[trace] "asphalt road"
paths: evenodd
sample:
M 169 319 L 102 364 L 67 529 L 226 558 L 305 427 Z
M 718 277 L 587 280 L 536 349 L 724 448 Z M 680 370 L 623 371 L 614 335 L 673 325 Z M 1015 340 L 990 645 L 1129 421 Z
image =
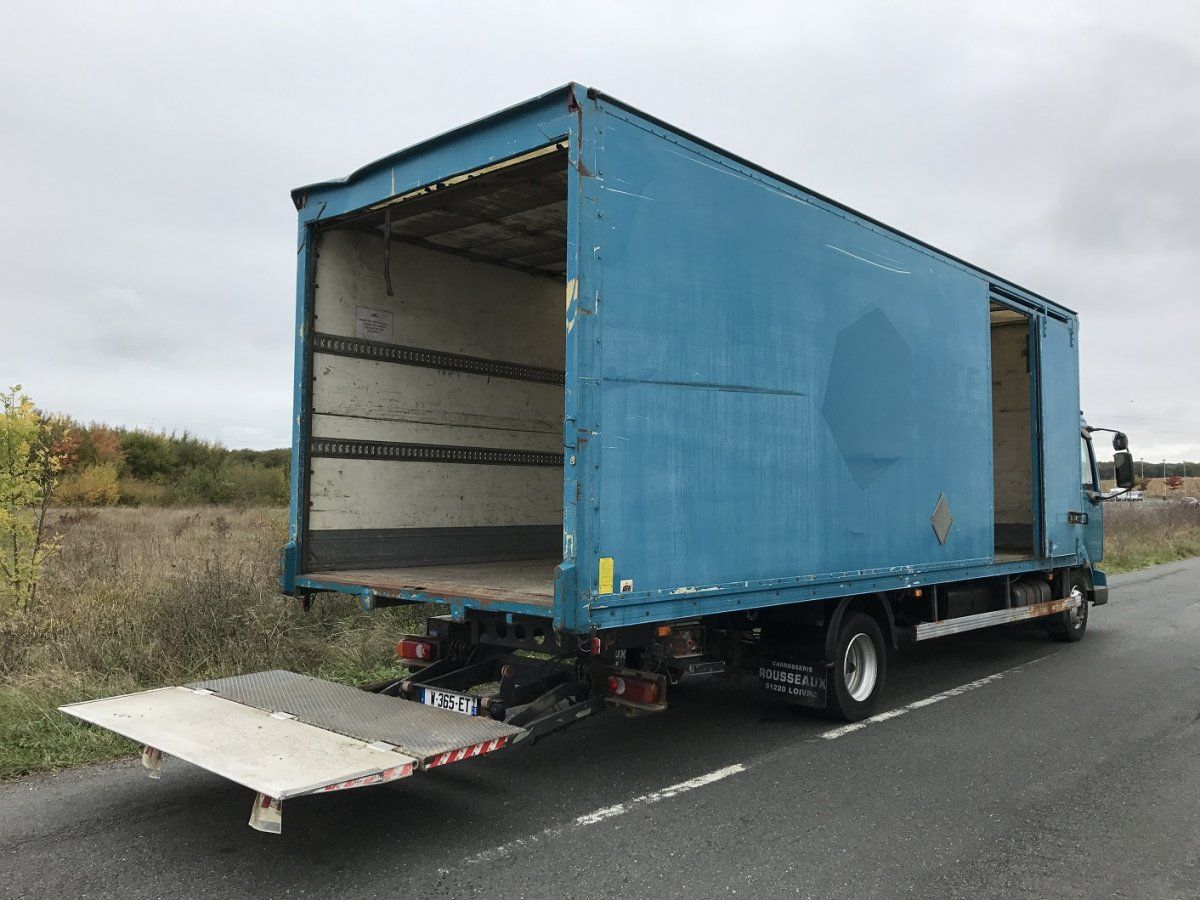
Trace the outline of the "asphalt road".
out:
M 1193 560 L 1114 579 L 1111 604 L 1093 610 L 1087 638 L 1076 646 L 1053 643 L 1035 628 L 994 629 L 932 641 L 894 657 L 886 708 L 900 713 L 851 731 L 768 701 L 746 686 L 718 682 L 675 690 L 668 713 L 634 720 L 606 714 L 538 745 L 453 765 L 390 785 L 286 802 L 281 837 L 249 830 L 250 792 L 180 762 L 168 761 L 162 781 L 150 781 L 133 761 L 0 786 L 0 894 L 7 896 L 322 896 L 691 897 L 717 895 L 881 896 L 1200 897 L 1200 561 Z

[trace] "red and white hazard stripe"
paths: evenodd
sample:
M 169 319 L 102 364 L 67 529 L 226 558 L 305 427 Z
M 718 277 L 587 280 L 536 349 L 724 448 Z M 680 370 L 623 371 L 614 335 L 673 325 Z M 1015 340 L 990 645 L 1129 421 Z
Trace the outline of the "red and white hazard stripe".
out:
M 328 792 L 384 783 L 413 775 L 414 763 L 408 763 L 403 765 L 390 768 L 377 773 L 320 787 L 319 792 Z
M 479 743 L 456 750 L 446 752 L 430 758 L 426 761 L 424 766 L 426 769 L 439 766 L 488 753 L 504 747 L 508 740 L 508 735 Z

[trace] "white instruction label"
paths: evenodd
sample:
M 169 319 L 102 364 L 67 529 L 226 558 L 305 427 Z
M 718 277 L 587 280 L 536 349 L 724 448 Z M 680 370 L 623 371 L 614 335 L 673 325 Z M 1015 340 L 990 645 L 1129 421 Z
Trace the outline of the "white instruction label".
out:
M 363 307 L 356 307 L 355 328 L 355 334 L 357 338 L 377 341 L 391 341 L 393 334 L 393 312 Z

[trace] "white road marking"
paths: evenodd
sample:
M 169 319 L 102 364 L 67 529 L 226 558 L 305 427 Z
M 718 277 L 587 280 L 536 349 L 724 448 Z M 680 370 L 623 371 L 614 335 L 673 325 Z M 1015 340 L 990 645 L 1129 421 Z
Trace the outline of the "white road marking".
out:
M 1044 656 L 1011 668 L 938 693 L 910 703 L 904 706 L 878 714 L 858 722 L 848 724 L 822 733 L 820 737 L 829 740 L 836 739 L 860 730 L 870 725 L 889 720 L 911 711 L 926 707 L 946 699 L 962 695 L 999 680 L 1011 674 L 1017 673 L 1034 664 L 1048 658 L 1051 654 Z
M 747 770 L 752 764 L 736 763 L 679 783 L 580 816 L 564 825 L 544 829 L 527 837 L 514 840 L 465 858 L 463 863 L 470 865 L 494 861 L 508 856 L 515 851 L 630 812 L 640 807 L 653 804 L 719 781 Z M 866 727 L 977 689 L 1012 674 L 1017 673 L 1053 654 L 1044 656 L 1008 669 L 912 702 L 904 706 L 878 714 L 862 721 L 835 728 L 820 734 L 820 738 L 831 740 L 856 732 Z M 448 874 L 450 870 L 439 869 L 440 874 Z M 787 753 L 795 753 L 790 747 Z
M 590 825 L 628 812 L 636 806 L 655 803 L 724 779 L 732 775 L 745 771 L 746 765 L 737 763 L 636 798 L 627 802 L 603 808 L 579 817 L 575 821 L 576 826 Z
M 595 824 L 627 813 L 639 807 L 659 802 L 716 782 L 746 770 L 746 765 L 736 763 L 650 793 L 639 796 L 625 802 L 602 808 L 581 816 L 564 826 L 545 829 L 526 838 L 515 840 L 467 858 L 463 861 L 469 865 L 493 861 L 507 856 L 515 850 L 558 836 L 568 831 Z

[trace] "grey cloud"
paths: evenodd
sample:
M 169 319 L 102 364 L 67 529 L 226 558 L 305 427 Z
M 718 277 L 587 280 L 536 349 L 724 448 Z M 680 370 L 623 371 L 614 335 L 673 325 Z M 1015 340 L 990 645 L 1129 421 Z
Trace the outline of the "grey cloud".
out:
M 66 4 L 7 4 L 0 12 L 0 165 L 5 177 L 0 233 L 0 382 L 22 381 L 42 404 L 85 418 L 180 429 L 251 446 L 285 445 L 290 435 L 295 219 L 287 191 L 296 185 L 345 174 L 361 164 L 573 78 L 593 84 L 812 187 L 1067 304 L 1081 312 L 1085 407 L 1093 418 L 1129 429 L 1142 453 L 1200 458 L 1200 357 L 1193 351 L 1200 187 L 1200 12 L 1186 3 L 964 4 L 949 1 L 914 4 L 610 3 L 577 17 L 548 1 L 498 9 L 491 3 Z

